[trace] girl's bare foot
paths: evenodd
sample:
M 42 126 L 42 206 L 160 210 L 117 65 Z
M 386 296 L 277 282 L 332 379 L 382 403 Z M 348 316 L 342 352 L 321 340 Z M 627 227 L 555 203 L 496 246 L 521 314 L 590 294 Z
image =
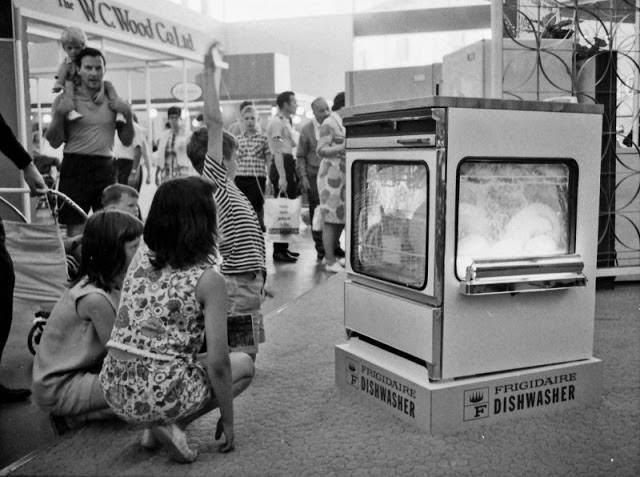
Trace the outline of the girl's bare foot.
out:
M 192 463 L 197 457 L 197 452 L 189 448 L 188 445 L 186 435 L 176 424 L 166 424 L 168 425 L 156 426 L 150 429 L 154 438 L 162 444 L 169 452 L 173 460 L 182 463 Z
M 159 441 L 155 438 L 150 428 L 145 428 L 142 433 L 140 441 L 140 445 L 144 448 L 148 450 L 153 450 L 158 449 L 161 445 Z

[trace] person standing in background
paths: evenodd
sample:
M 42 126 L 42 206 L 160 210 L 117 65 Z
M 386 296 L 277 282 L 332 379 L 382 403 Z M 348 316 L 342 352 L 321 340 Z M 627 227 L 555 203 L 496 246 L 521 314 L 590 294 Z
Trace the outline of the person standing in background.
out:
M 324 98 L 318 97 L 311 104 L 312 111 L 314 117 L 302 127 L 296 153 L 296 162 L 297 172 L 300 179 L 301 187 L 307 194 L 309 210 L 309 223 L 312 224 L 316 208 L 319 204 L 319 197 L 317 183 L 317 177 L 320 163 L 320 159 L 316 151 L 320 128 L 322 123 L 330 114 L 330 109 L 328 103 Z M 317 260 L 322 261 L 325 255 L 324 247 L 322 241 L 322 231 L 312 231 L 312 236 L 317 254 Z
M 181 118 L 181 108 L 176 106 L 172 106 L 167 109 L 168 121 L 170 127 L 163 132 L 159 139 L 158 146 L 158 163 L 161 164 L 161 179 L 158 181 L 158 175 L 156 172 L 156 183 L 163 182 L 172 178 L 199 175 L 193 167 L 187 155 L 186 150 L 190 135 Z
M 248 100 L 240 102 L 239 110 L 240 114 L 240 118 L 235 121 L 229 125 L 228 132 L 234 136 L 237 137 L 241 136 L 244 132 L 244 122 L 242 118 L 242 111 L 248 106 L 254 106 L 253 102 Z M 260 127 L 256 121 L 256 129 L 260 132 Z
M 318 188 L 320 196 L 320 208 L 323 215 L 323 223 L 322 230 L 327 272 L 335 273 L 341 271 L 345 261 L 336 257 L 334 245 L 339 239 L 345 224 L 345 190 L 346 182 L 345 129 L 342 123 L 342 112 L 345 105 L 345 97 L 343 91 L 334 98 L 331 115 L 324 120 L 320 130 L 317 152 L 322 159 L 318 176 Z
M 291 200 L 298 197 L 299 193 L 295 162 L 293 151 L 296 146 L 290 117 L 296 113 L 297 104 L 295 93 L 291 91 L 286 91 L 279 94 L 276 101 L 279 110 L 277 115 L 271 119 L 267 127 L 267 137 L 270 151 L 273 157 L 273 162 L 270 168 L 269 177 L 274 189 L 274 196 L 279 197 L 281 193 Z M 280 262 L 289 263 L 297 261 L 299 253 L 290 251 L 287 242 L 273 242 L 273 262 Z
M 139 192 L 141 188 L 142 180 L 141 174 L 138 174 L 141 158 L 147 173 L 146 183 L 150 185 L 150 176 L 151 174 L 148 150 L 145 136 L 146 132 L 138 123 L 136 115 L 133 115 L 134 127 L 134 138 L 131 146 L 124 146 L 116 133 L 114 139 L 113 154 L 115 161 L 118 183 L 132 186 Z
M 15 281 L 15 274 L 11 258 L 6 248 L 4 226 L 0 215 L 0 360 L 9 336 L 13 314 L 13 296 Z M 23 171 L 24 179 L 32 194 L 44 194 L 48 189 L 43 178 L 27 152 L 17 139 L 12 131 L 0 113 L 0 151 L 19 168 Z M 28 398 L 30 393 L 29 389 L 12 389 L 0 384 L 0 404 L 22 401 Z
M 234 179 L 236 185 L 248 199 L 255 211 L 262 230 L 266 230 L 264 224 L 264 209 L 267 166 L 269 162 L 270 154 L 266 136 L 260 133 L 256 127 L 258 118 L 257 109 L 251 104 L 242 109 L 241 116 L 245 132 L 236 137 L 238 143 L 237 162 L 238 162 L 236 175 Z

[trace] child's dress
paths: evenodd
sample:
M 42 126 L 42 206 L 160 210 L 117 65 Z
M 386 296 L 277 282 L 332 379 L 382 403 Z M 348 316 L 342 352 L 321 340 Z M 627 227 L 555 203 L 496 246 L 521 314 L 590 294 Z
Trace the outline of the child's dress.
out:
M 123 350 L 136 357 L 129 359 L 118 359 L 109 351 L 101 372 L 100 378 L 107 401 L 115 413 L 129 422 L 161 424 L 173 422 L 198 410 L 211 398 L 211 388 L 205 367 L 195 357 L 203 345 L 205 329 L 203 311 L 195 296 L 196 286 L 203 272 L 212 266 L 213 262 L 201 264 L 180 270 L 169 267 L 157 270 L 150 263 L 150 250 L 143 244 L 131 264 L 124 281 L 120 305 L 108 347 Z

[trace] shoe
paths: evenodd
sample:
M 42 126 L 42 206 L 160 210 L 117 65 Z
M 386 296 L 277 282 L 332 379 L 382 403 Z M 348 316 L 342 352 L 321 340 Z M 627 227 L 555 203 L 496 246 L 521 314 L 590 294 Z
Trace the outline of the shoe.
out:
M 317 252 L 317 262 L 318 262 L 322 263 L 324 259 L 324 253 Z
M 336 257 L 341 258 L 345 257 L 346 256 L 346 252 L 342 249 L 339 247 L 335 250 L 334 254 Z
M 49 420 L 52 427 L 56 436 L 61 436 L 71 431 L 71 427 L 68 423 L 67 420 L 64 416 L 60 416 L 49 414 Z
M 344 270 L 343 268 L 338 261 L 337 261 L 330 265 L 325 265 L 325 270 L 331 273 L 336 273 L 340 272 Z
M 290 255 L 285 252 L 278 252 L 273 254 L 273 261 L 275 262 L 288 263 L 293 263 L 298 262 L 296 258 Z
M 0 403 L 13 403 L 25 401 L 31 395 L 31 391 L 27 389 L 10 389 L 5 386 L 0 384 Z
M 286 252 L 289 255 L 297 259 L 300 255 L 300 253 L 291 251 L 287 249 Z
M 67 119 L 70 121 L 74 121 L 83 117 L 80 113 L 74 110 L 71 110 L 67 115 Z
M 168 425 L 155 426 L 151 428 L 151 433 L 156 440 L 162 443 L 163 446 L 169 451 L 171 458 L 177 462 L 184 463 L 192 463 L 197 457 L 197 452 L 189 448 L 187 443 L 186 434 L 175 424 L 166 424 Z
M 154 436 L 150 428 L 145 428 L 142 433 L 140 440 L 140 445 L 145 449 L 150 450 L 154 450 L 160 448 L 161 444 Z

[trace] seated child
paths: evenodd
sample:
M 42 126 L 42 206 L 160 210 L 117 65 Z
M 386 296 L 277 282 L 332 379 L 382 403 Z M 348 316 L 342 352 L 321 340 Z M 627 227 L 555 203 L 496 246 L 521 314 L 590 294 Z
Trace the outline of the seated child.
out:
M 107 351 L 105 345 L 109 338 L 115 318 L 120 291 L 126 270 L 138 246 L 143 229 L 142 223 L 130 214 L 114 211 L 99 211 L 88 219 L 82 238 L 82 250 L 78 277 L 53 308 L 44 330 L 33 364 L 33 382 L 32 389 L 35 402 L 41 409 L 51 414 L 57 427 L 72 428 L 88 420 L 103 419 L 114 416 L 106 403 L 98 378 L 98 374 Z
M 56 81 L 52 90 L 55 93 L 61 92 L 73 101 L 74 97 L 74 90 L 78 79 L 77 76 L 79 65 L 76 64 L 76 58 L 78 54 L 86 45 L 87 38 L 85 34 L 81 29 L 74 27 L 68 27 L 63 30 L 60 39 L 61 46 L 68 55 L 59 66 L 58 71 L 55 77 Z M 117 94 L 111 82 L 104 81 L 104 90 L 99 92 L 94 98 L 94 103 L 102 103 L 106 97 L 109 102 L 117 99 Z M 67 119 L 71 121 L 76 120 L 83 116 L 74 109 L 67 114 Z M 115 120 L 126 122 L 123 115 L 119 113 Z
M 141 441 L 142 446 L 151 449 L 162 443 L 177 462 L 192 462 L 198 454 L 189 447 L 184 429 L 192 421 L 218 407 L 221 415 L 215 433 L 216 440 L 224 433 L 227 441 L 219 447 L 222 452 L 232 451 L 234 444 L 233 398 L 247 388 L 253 378 L 254 368 L 251 358 L 245 353 L 229 353 L 227 330 L 227 297 L 224 279 L 214 267 L 217 245 L 217 213 L 213 195 L 214 185 L 198 176 L 172 179 L 160 185 L 154 196 L 144 228 L 144 242 L 134 258 L 125 278 L 120 304 L 100 377 L 106 400 L 116 414 L 127 421 L 145 426 Z M 208 351 L 206 355 L 198 355 L 206 336 Z
M 102 192 L 101 203 L 104 209 L 111 210 L 118 210 L 127 212 L 142 220 L 141 213 L 138 202 L 139 195 L 135 188 L 124 184 L 117 183 L 106 187 Z

